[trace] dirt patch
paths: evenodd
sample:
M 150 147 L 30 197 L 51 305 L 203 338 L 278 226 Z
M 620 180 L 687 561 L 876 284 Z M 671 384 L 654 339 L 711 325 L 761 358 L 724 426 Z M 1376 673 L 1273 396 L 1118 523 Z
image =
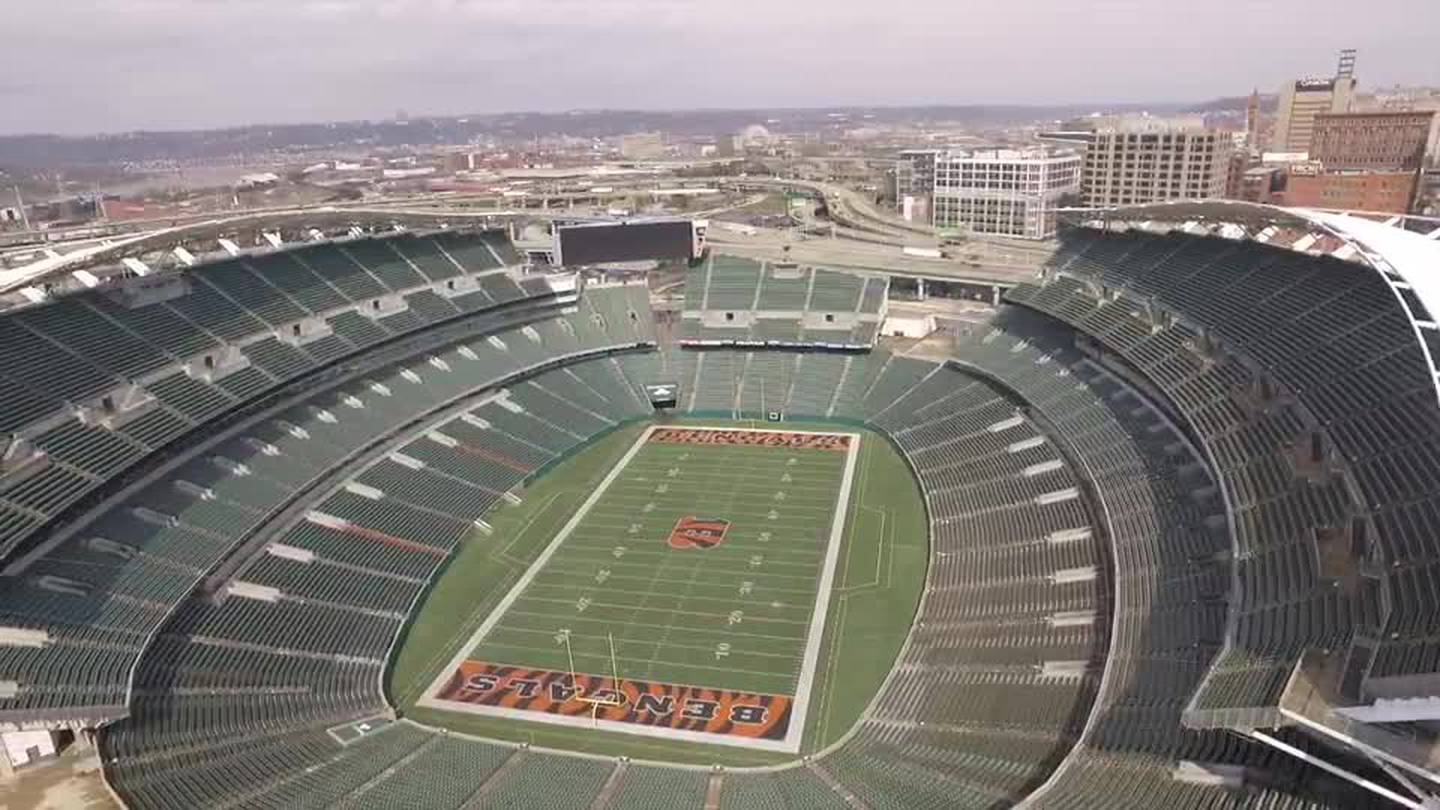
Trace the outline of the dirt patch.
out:
M 115 810 L 119 808 L 104 785 L 98 758 L 94 751 L 77 751 L 72 748 L 51 761 L 21 769 L 11 781 L 0 782 L 0 810 L 66 810 L 100 808 Z

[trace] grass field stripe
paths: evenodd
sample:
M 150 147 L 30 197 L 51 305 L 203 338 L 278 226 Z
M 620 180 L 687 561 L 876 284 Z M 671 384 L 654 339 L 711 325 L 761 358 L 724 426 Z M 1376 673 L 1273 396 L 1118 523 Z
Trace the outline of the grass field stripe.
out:
M 698 670 L 740 674 L 760 678 L 770 679 L 788 683 L 792 677 L 778 672 L 749 670 L 728 666 L 719 666 L 646 658 L 637 658 L 617 655 L 617 660 L 642 664 L 651 662 L 681 669 Z M 591 659 L 607 661 L 609 656 L 599 654 L 580 654 L 575 657 L 582 660 Z M 517 645 L 496 645 L 496 647 L 539 652 L 541 648 L 529 648 Z M 609 678 L 610 674 L 592 673 L 585 672 L 586 668 L 580 667 L 578 671 Z M 715 688 L 713 687 L 695 687 L 699 688 Z
M 518 566 L 526 565 L 525 561 L 517 558 L 510 553 L 511 548 L 523 539 L 533 526 L 560 498 L 563 493 L 557 492 L 546 499 L 542 506 L 531 515 L 505 546 L 500 549 L 499 556 Z
M 871 511 L 880 516 L 879 547 L 876 556 L 875 574 L 873 579 L 862 583 L 850 584 L 848 580 L 848 570 L 846 579 L 847 583 L 839 588 L 840 593 L 857 593 L 867 589 L 880 586 L 882 582 L 882 570 L 885 559 L 886 530 L 888 514 L 885 510 L 869 506 L 861 506 L 859 511 Z M 855 524 L 858 526 L 858 519 Z
M 849 511 L 849 501 L 859 454 L 860 436 L 852 436 L 847 452 L 844 470 L 825 560 L 817 590 L 816 607 L 811 618 L 801 669 L 796 681 L 799 686 L 792 702 L 792 717 L 785 741 L 798 751 L 806 726 L 814 675 L 820 653 L 844 531 Z
M 434 691 L 468 656 L 471 650 L 490 630 L 518 598 L 521 593 L 556 552 L 571 532 L 583 522 L 589 510 L 620 475 L 628 463 L 645 445 L 655 428 L 651 425 L 636 441 L 610 470 L 598 485 L 547 546 L 494 608 L 469 640 L 452 659 L 429 691 Z
M 562 577 L 593 576 L 594 570 L 570 569 L 565 569 L 553 566 L 544 571 L 541 575 L 556 575 Z M 806 589 L 802 590 L 767 587 L 765 591 L 775 593 L 800 595 L 808 597 L 813 595 L 813 589 Z M 609 580 L 649 580 L 645 577 L 628 576 L 621 574 L 612 574 Z M 763 577 L 768 575 L 762 572 L 754 574 L 757 577 Z
M 628 637 L 631 629 L 644 611 L 647 603 L 654 594 L 654 585 L 661 572 L 667 569 L 671 561 L 678 558 L 672 554 L 668 554 L 665 562 L 654 570 L 645 594 L 641 599 L 638 607 L 631 612 L 630 617 L 621 628 L 622 638 Z M 705 481 L 710 482 L 724 469 L 726 465 L 716 465 L 701 471 Z M 654 667 L 655 659 L 660 654 L 661 644 L 656 644 L 651 659 L 647 662 L 645 674 L 641 678 L 648 678 Z M 701 556 L 692 562 L 690 577 L 692 582 L 697 565 L 702 565 L 705 558 Z M 666 637 L 671 628 L 667 620 Z M 727 502 L 733 501 L 733 493 Z M 667 615 L 673 616 L 673 612 Z
M 678 686 L 695 689 L 709 689 L 714 688 L 696 684 L 688 683 L 683 681 L 673 682 L 673 685 Z M 592 675 L 598 675 L 599 673 L 583 672 L 579 674 Z M 499 664 L 496 662 L 490 662 L 502 666 L 516 666 L 511 664 Z M 761 673 L 768 676 L 774 676 L 774 673 Z M 705 667 L 695 666 L 689 668 L 702 669 Z M 587 726 L 589 721 L 587 716 L 586 720 Z M 525 669 L 525 667 L 517 667 L 521 669 Z
M 701 570 L 705 565 L 707 557 L 703 555 L 695 555 L 686 583 L 684 592 L 680 599 L 680 604 L 688 604 L 691 599 L 696 579 Z M 673 619 L 676 614 L 672 612 L 667 619 L 655 652 L 655 659 L 665 647 L 675 626 Z M 735 491 L 733 488 L 727 500 L 725 515 L 729 515 L 733 512 Z M 646 667 L 645 673 L 642 677 L 651 678 L 656 661 L 653 659 Z M 709 601 L 715 601 L 707 598 L 701 597 Z M 707 649 L 713 651 L 713 647 Z
M 843 593 L 836 596 L 839 602 L 835 627 L 835 637 L 830 640 L 830 647 L 826 662 L 826 681 L 827 687 L 822 695 L 817 731 L 823 739 L 828 731 L 831 709 L 833 705 L 835 690 L 829 687 L 835 676 L 835 668 L 840 657 L 838 651 L 843 641 L 843 629 L 848 608 L 848 601 Z
M 663 551 L 647 551 L 630 548 L 625 552 L 625 556 L 664 556 L 669 552 Z M 814 562 L 802 562 L 775 560 L 771 560 L 767 558 L 764 565 L 782 565 L 805 566 L 813 568 Z M 598 547 L 588 548 L 577 546 L 571 550 L 577 553 L 602 553 L 608 557 L 610 550 Z
M 768 605 L 775 600 L 755 599 L 742 599 L 738 601 L 729 596 L 724 597 L 714 596 L 692 595 L 687 591 L 680 594 L 671 594 L 668 598 L 687 600 L 722 601 L 732 604 L 739 604 Z M 606 593 L 640 596 L 653 595 L 653 590 L 645 591 L 625 590 L 606 586 Z M 548 588 L 574 587 L 557 584 L 548 584 L 536 582 L 531 585 L 531 589 Z M 697 563 L 692 570 L 698 571 L 704 563 Z M 694 582 L 692 578 L 686 582 L 693 587 Z M 607 582 L 620 578 L 611 576 Z M 802 595 L 813 596 L 813 592 L 807 592 Z
M 507 626 L 502 623 L 495 628 L 493 632 L 527 633 L 536 635 L 553 636 L 553 631 L 529 628 L 520 628 Z M 713 651 L 713 647 L 708 646 L 684 645 L 671 642 L 659 642 L 663 646 L 678 649 L 689 649 L 707 652 Z M 793 654 L 744 651 L 744 655 L 751 655 L 761 657 L 772 657 L 793 660 L 799 657 Z M 526 649 L 550 651 L 550 647 L 541 647 L 535 648 L 522 645 L 503 645 Z M 630 639 L 638 643 L 657 643 L 641 639 Z M 628 640 L 622 636 L 621 641 Z
M 814 582 L 816 578 L 798 574 L 784 574 L 778 571 L 766 571 L 762 568 L 738 568 L 734 569 L 724 568 L 716 568 L 712 570 L 718 574 L 729 574 L 735 577 L 775 577 L 781 579 L 803 579 L 807 582 Z M 595 549 L 575 549 L 576 552 L 589 553 L 595 553 Z M 627 551 L 624 556 L 634 555 L 635 551 Z M 809 594 L 814 594 L 814 589 L 808 589 Z M 610 556 L 607 551 L 605 556 Z
M 747 631 L 731 630 L 714 630 L 713 633 L 792 643 L 803 641 L 803 637 L 780 636 L 769 634 L 752 633 Z M 514 615 L 532 617 L 540 619 L 552 620 L 558 617 L 548 614 L 540 614 L 516 609 L 509 612 Z M 520 628 L 498 624 L 492 630 L 492 632 L 502 629 L 513 631 Z M 554 630 L 537 631 L 553 635 Z M 594 620 L 578 619 L 573 621 L 596 621 Z
M 820 484 L 802 483 L 795 480 L 786 481 L 781 478 L 756 478 L 752 481 L 740 480 L 735 488 L 736 492 L 746 492 L 753 490 L 759 493 L 772 492 L 778 487 L 793 492 L 813 492 L 833 494 L 826 486 Z M 652 485 L 669 484 L 672 492 L 685 492 L 701 488 L 704 485 L 691 479 L 668 477 L 668 471 L 652 477 L 627 478 L 624 483 L 642 488 Z M 813 471 L 797 468 L 791 469 L 805 475 Z M 816 472 L 813 477 L 818 480 L 821 476 Z
M 771 554 L 808 555 L 815 557 L 823 557 L 823 550 L 800 547 L 788 547 L 783 543 L 759 544 L 736 544 L 727 537 L 723 550 L 709 552 L 708 557 L 736 556 L 732 552 L 764 553 L 768 562 Z M 613 540 L 598 538 L 588 540 L 589 549 L 585 548 L 586 539 L 576 538 L 572 548 L 590 550 L 603 547 L 608 554 L 613 545 Z M 626 554 L 647 554 L 653 552 L 629 550 Z M 792 563 L 813 565 L 815 561 L 811 560 L 801 563 Z M 664 538 L 644 538 L 648 540 L 659 540 Z
M 776 490 L 767 490 L 758 496 L 765 505 L 759 508 L 737 509 L 736 514 L 744 517 L 763 516 L 772 508 L 779 509 L 783 507 L 787 513 L 810 512 L 823 516 L 829 514 L 833 507 L 833 498 L 827 499 L 823 506 L 816 503 L 805 502 L 787 497 L 783 499 L 773 499 Z M 624 511 L 617 510 L 614 516 L 624 516 L 630 514 L 628 507 L 634 505 L 642 505 L 661 495 L 675 496 L 687 493 L 671 491 L 666 493 L 646 492 L 634 496 L 624 495 L 611 496 L 611 503 L 628 508 Z M 601 511 L 601 515 L 610 516 Z
M 592 601 L 589 606 L 595 608 L 612 608 L 618 610 L 632 610 L 638 612 L 646 611 L 670 613 L 674 615 L 721 619 L 727 618 L 727 614 L 720 614 L 642 606 L 636 607 L 628 605 Z M 548 603 L 573 605 L 575 600 L 559 599 L 544 597 L 534 597 L 524 596 L 521 600 Z M 781 619 L 770 619 L 746 616 L 746 621 L 754 621 L 804 625 L 809 623 L 803 620 Z

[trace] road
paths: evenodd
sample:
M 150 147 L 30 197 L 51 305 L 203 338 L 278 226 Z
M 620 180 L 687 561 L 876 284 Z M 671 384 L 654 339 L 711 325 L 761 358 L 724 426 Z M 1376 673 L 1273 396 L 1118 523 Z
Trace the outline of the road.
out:
M 994 251 L 1004 248 L 981 247 L 977 254 L 981 260 L 975 264 L 953 258 L 933 259 L 903 254 L 898 246 L 840 238 L 804 237 L 793 231 L 757 228 L 753 235 L 712 227 L 707 238 L 713 249 L 719 252 L 768 261 L 794 261 L 813 265 L 849 268 L 902 275 L 942 278 L 986 284 L 992 283 L 1011 284 L 1030 279 L 1036 275 L 1040 262 L 1038 253 L 1015 258 Z

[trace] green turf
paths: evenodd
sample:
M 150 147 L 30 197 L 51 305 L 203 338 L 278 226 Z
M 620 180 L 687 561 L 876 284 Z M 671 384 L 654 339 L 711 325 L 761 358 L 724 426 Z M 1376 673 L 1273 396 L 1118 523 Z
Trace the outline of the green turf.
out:
M 767 694 L 794 696 L 823 560 L 833 525 L 846 453 L 829 450 L 739 446 L 650 444 L 644 444 L 469 657 L 500 665 L 611 676 L 618 667 L 620 678 Z M 723 543 L 709 549 L 671 549 L 666 541 L 679 519 L 696 516 L 730 521 Z
M 843 453 L 799 451 L 832 456 L 836 466 L 785 463 L 797 453 L 772 449 L 678 446 L 647 447 L 626 472 L 651 481 L 615 481 L 617 499 L 601 498 L 590 527 L 571 536 L 519 602 L 499 626 L 471 658 L 563 670 L 554 631 L 569 626 L 578 669 L 609 672 L 608 653 L 594 650 L 603 628 L 616 633 L 623 676 L 790 694 L 813 598 L 823 540 L 830 526 L 822 489 L 839 481 Z M 495 533 L 472 537 L 436 583 L 414 618 L 388 674 L 392 699 L 410 718 L 467 733 L 558 748 L 671 761 L 736 765 L 770 764 L 793 756 L 484 717 L 414 707 L 420 695 L 645 428 L 642 424 L 613 432 L 556 466 L 521 494 L 524 502 L 486 516 Z M 812 752 L 837 739 L 852 726 L 889 671 L 908 630 L 923 584 L 928 546 L 922 501 L 904 462 L 883 437 L 859 430 L 863 435 L 839 564 L 803 749 Z M 710 551 L 650 552 L 639 549 L 663 544 L 678 513 L 725 517 L 735 522 L 724 543 Z M 698 448 L 730 455 L 721 464 L 743 469 L 744 475 L 704 474 L 715 465 L 691 463 Z M 762 542 L 757 521 L 767 522 L 771 507 L 784 516 L 793 508 L 796 521 Z M 656 477 L 678 467 L 676 497 L 663 500 Z M 792 479 L 783 512 L 772 499 L 787 465 Z M 736 600 L 745 581 L 775 599 Z M 787 423 L 785 427 L 836 430 L 836 426 Z M 640 544 L 629 541 L 631 523 L 639 523 Z M 775 638 L 748 638 L 737 648 L 738 631 Z M 780 537 L 798 537 L 786 550 L 776 549 Z M 744 610 L 738 624 L 730 624 L 730 610 Z M 592 599 L 581 612 L 575 603 L 587 593 Z M 752 554 L 764 557 L 750 575 Z M 616 545 L 627 547 L 620 559 L 613 556 Z

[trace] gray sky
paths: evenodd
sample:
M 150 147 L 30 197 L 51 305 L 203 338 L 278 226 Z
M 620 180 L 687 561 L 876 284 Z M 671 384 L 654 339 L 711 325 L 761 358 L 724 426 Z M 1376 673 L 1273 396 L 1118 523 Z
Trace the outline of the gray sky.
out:
M 847 0 L 0 0 L 0 133 L 115 131 L 388 117 L 402 107 L 412 115 L 583 108 L 651 108 L 809 106 L 855 104 L 1191 101 L 1277 88 L 1289 76 L 1330 73 L 1339 47 L 1358 47 L 1361 89 L 1400 83 L 1440 85 L 1440 0 L 888 0 L 882 3 Z

